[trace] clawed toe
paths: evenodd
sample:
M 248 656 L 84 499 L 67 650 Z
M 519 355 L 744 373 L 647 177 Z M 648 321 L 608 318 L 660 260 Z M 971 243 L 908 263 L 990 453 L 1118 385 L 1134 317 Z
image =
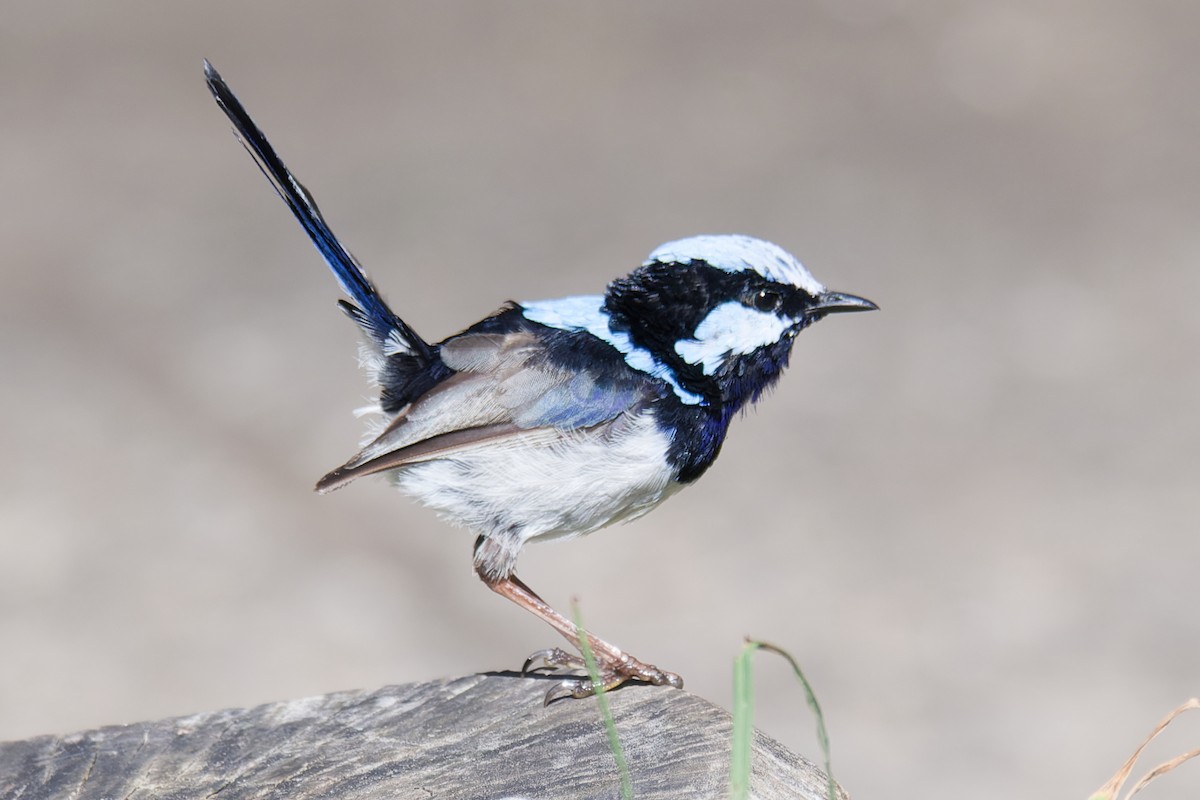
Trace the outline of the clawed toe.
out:
M 543 672 L 554 672 L 562 669 L 577 670 L 586 669 L 586 664 L 582 658 L 556 647 L 537 651 L 529 655 L 521 669 L 521 675 Z
M 568 698 L 582 698 L 590 696 L 594 693 L 594 688 L 591 680 L 583 678 L 571 678 L 562 680 L 547 691 L 544 697 L 543 705 L 547 706 L 556 701 Z

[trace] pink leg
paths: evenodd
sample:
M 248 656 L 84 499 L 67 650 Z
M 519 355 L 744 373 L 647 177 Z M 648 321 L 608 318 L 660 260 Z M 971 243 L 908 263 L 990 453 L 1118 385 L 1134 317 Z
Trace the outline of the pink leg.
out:
M 609 690 L 633 678 L 655 685 L 666 685 L 682 689 L 683 681 L 679 676 L 643 662 L 587 632 L 588 642 L 597 662 L 603 689 Z M 513 574 L 504 578 L 490 578 L 480 571 L 480 577 L 489 588 L 545 621 L 575 646 L 579 647 L 581 631 L 574 623 L 555 610 Z M 547 694 L 547 703 L 559 697 L 585 697 L 594 693 L 590 679 L 568 679 Z M 557 648 L 534 653 L 526 663 L 526 668 L 535 661 L 541 661 L 550 666 L 582 667 L 582 660 Z

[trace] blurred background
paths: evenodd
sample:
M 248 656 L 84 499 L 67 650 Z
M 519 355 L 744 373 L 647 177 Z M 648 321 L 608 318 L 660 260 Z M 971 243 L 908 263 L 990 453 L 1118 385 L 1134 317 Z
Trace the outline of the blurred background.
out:
M 589 627 L 642 658 L 685 675 L 688 689 L 727 707 L 733 659 L 747 633 L 789 648 L 803 663 L 828 716 L 836 775 L 855 797 L 893 796 L 899 786 L 929 798 L 1083 797 L 1111 774 L 1159 716 L 1200 689 L 1199 537 L 1200 279 L 1200 106 L 1196 102 L 1200 6 L 1189 2 L 1090 0 L 1014 3 L 809 0 L 785 4 L 664 2 L 41 4 L 7 3 L 0 27 L 0 364 L 0 740 L 330 692 L 519 667 L 527 652 L 559 642 L 550 629 L 487 591 L 471 573 L 471 539 L 376 480 L 318 497 L 312 483 L 355 451 L 368 390 L 355 362 L 357 331 L 335 308 L 336 283 L 237 141 L 203 85 L 201 58 L 212 59 L 400 313 L 429 339 L 444 338 L 509 300 L 596 292 L 663 241 L 703 232 L 749 232 L 794 251 L 828 286 L 873 298 L 882 312 L 827 320 L 799 337 L 792 368 L 768 401 L 736 423 L 722 457 L 700 483 L 645 519 L 579 541 L 528 548 L 520 575 L 560 608 L 577 596 Z M 819 758 L 805 701 L 781 661 L 757 659 L 757 724 L 797 752 Z M 1174 750 L 1196 745 L 1196 723 Z

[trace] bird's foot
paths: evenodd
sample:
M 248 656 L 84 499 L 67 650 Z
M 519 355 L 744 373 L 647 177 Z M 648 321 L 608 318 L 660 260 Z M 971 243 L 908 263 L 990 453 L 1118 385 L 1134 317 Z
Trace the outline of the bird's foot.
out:
M 658 686 L 667 686 L 683 689 L 683 680 L 679 675 L 663 670 L 623 653 L 617 658 L 607 658 L 605 654 L 597 653 L 598 682 L 589 677 L 566 678 L 546 693 L 544 705 L 566 697 L 581 698 L 591 696 L 598 691 L 610 691 L 630 680 L 635 680 Z M 582 657 L 565 651 L 560 648 L 550 648 L 530 654 L 522 669 L 522 673 L 546 671 L 552 673 L 562 670 L 586 670 L 586 663 Z

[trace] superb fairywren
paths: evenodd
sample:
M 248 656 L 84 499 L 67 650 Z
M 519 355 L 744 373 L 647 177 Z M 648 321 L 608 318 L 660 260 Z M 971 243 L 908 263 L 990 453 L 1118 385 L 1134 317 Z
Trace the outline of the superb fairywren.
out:
M 380 392 L 379 409 L 387 421 L 357 455 L 316 483 L 318 492 L 334 490 L 361 476 L 380 473 L 452 522 L 475 531 L 474 568 L 487 586 L 538 616 L 578 647 L 581 632 L 514 575 L 518 554 L 526 542 L 578 536 L 644 514 L 684 486 L 696 481 L 716 459 L 734 414 L 763 395 L 786 367 L 796 334 L 828 314 L 876 309 L 867 299 L 826 290 L 794 257 L 770 242 L 739 235 L 696 236 L 662 245 L 629 275 L 612 281 L 603 294 L 512 304 L 437 344 L 426 342 L 388 307 L 364 272 L 327 225 L 308 191 L 295 179 L 215 69 L 205 61 L 208 88 L 236 128 L 237 135 L 304 228 L 351 300 L 339 303 L 365 334 L 364 363 Z M 680 677 L 640 661 L 588 633 L 606 689 L 632 678 L 681 688 Z M 535 653 L 525 664 L 579 667 L 580 659 L 556 648 Z M 572 677 L 550 691 L 546 697 L 585 696 L 593 690 L 590 680 Z

